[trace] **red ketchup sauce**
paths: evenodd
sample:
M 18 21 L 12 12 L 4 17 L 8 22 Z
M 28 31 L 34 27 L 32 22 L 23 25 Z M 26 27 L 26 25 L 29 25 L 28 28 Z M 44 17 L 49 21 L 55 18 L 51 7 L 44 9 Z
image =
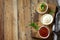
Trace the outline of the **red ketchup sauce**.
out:
M 48 36 L 48 29 L 46 27 L 42 27 L 41 29 L 40 27 L 39 34 L 40 36 L 44 37 Z

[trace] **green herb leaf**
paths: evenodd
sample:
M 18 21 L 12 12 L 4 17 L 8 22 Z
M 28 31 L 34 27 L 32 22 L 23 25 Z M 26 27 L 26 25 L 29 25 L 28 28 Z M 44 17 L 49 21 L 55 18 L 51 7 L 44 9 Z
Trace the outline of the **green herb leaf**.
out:
M 44 7 L 40 8 L 43 10 L 44 10 Z
M 41 5 L 41 10 L 43 11 L 45 8 L 45 4 L 43 2 Z
M 29 25 L 37 30 L 39 29 L 38 25 L 34 23 L 32 23 Z
M 46 0 L 43 1 L 45 2 Z
M 49 13 L 50 14 L 52 15 L 54 12 L 53 10 L 50 10 Z

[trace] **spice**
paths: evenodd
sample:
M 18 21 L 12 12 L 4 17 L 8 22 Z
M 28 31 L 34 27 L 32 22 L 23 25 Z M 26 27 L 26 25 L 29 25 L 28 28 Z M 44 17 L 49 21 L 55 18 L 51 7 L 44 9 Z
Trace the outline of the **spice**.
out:
M 40 36 L 44 37 L 48 36 L 48 29 L 45 27 L 41 27 L 43 28 L 40 28 L 39 32 Z

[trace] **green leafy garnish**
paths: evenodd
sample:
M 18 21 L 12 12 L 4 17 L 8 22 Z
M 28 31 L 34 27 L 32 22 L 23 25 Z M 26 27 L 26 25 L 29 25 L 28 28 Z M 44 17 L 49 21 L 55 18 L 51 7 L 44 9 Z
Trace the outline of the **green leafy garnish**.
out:
M 44 1 L 45 3 L 45 0 Z
M 42 11 L 46 10 L 45 9 L 45 4 L 43 3 L 42 2 L 41 6 L 40 6 Z
M 54 12 L 55 11 L 51 10 L 50 9 L 49 14 L 53 14 Z
M 39 29 L 38 25 L 36 23 L 32 23 L 29 25 L 37 30 Z

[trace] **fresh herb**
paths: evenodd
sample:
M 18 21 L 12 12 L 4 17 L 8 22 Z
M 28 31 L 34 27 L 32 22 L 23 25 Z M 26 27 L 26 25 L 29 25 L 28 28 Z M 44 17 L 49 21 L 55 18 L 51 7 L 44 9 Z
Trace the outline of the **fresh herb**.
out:
M 51 10 L 50 9 L 49 14 L 53 14 L 54 12 L 55 11 Z
M 30 26 L 36 29 L 37 31 L 39 27 L 38 26 L 36 23 L 31 23 Z
M 46 0 L 43 1 L 45 2 Z
M 45 9 L 45 4 L 43 2 L 41 5 L 41 10 L 44 11 Z

